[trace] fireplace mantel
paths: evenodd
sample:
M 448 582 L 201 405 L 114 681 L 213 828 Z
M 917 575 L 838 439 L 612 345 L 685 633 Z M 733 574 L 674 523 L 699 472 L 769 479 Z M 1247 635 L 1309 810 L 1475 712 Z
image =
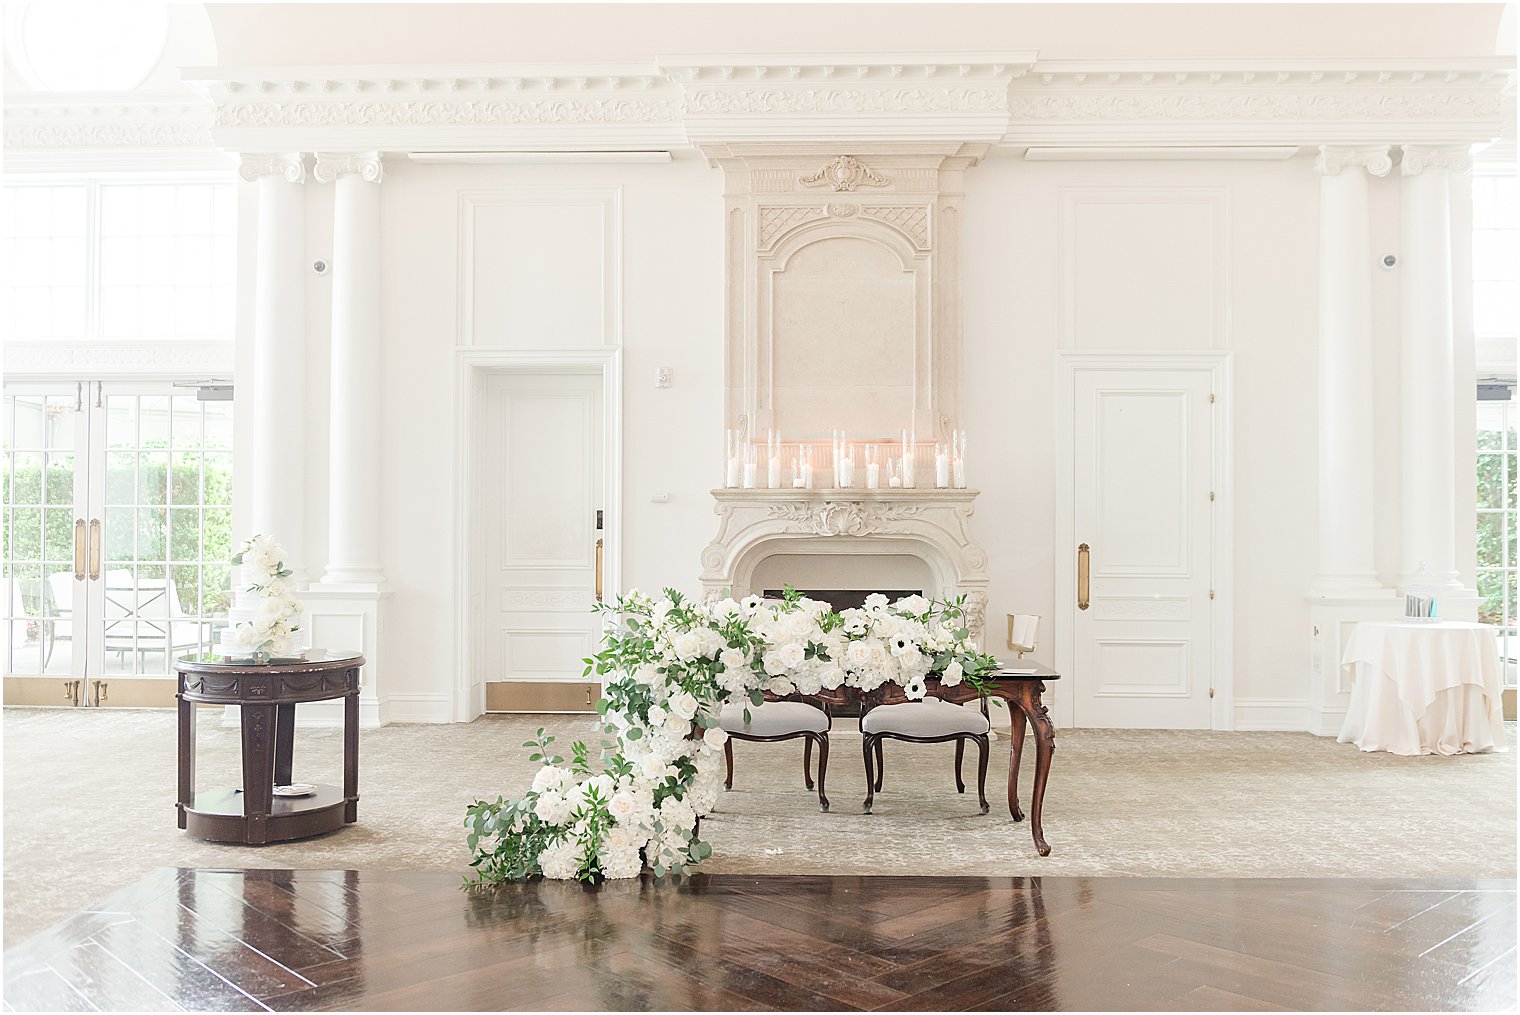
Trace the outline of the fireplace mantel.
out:
M 970 538 L 968 523 L 979 491 L 972 489 L 907 489 L 713 489 L 719 533 L 702 553 L 702 584 L 706 597 L 755 592 L 749 582 L 758 561 L 775 554 L 815 553 L 834 554 L 911 554 L 926 562 L 936 577 L 938 588 L 932 590 L 940 599 L 967 595 L 967 627 L 979 642 L 985 626 L 988 576 L 986 552 Z

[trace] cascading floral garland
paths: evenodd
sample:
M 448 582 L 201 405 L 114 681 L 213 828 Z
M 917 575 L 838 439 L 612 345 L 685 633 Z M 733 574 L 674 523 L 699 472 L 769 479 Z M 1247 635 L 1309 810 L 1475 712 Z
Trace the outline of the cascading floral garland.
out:
M 869 692 L 890 682 L 900 685 L 909 699 L 923 699 L 931 676 L 951 686 L 964 682 L 979 688 L 997 660 L 977 650 L 961 620 L 964 597 L 946 603 L 912 595 L 891 604 L 881 594 L 868 597 L 863 608 L 836 612 L 789 589 L 781 602 L 751 597 L 698 603 L 668 588 L 658 600 L 635 591 L 597 607 L 610 623 L 600 652 L 586 661 L 586 675 L 596 672 L 605 682 L 594 728 L 605 737 L 595 752 L 582 740 L 572 744 L 570 761 L 553 751 L 556 738 L 541 728 L 524 746 L 534 749 L 529 760 L 543 762 L 530 790 L 519 798 L 476 802 L 468 808 L 465 823 L 476 885 L 542 876 L 553 879 L 631 878 L 648 866 L 658 875 L 685 872 L 711 855 L 711 846 L 697 836 L 698 819 L 714 808 L 721 779 L 721 752 L 727 736 L 718 726 L 720 709 L 732 699 L 759 706 L 765 693 L 810 695 L 845 685 Z

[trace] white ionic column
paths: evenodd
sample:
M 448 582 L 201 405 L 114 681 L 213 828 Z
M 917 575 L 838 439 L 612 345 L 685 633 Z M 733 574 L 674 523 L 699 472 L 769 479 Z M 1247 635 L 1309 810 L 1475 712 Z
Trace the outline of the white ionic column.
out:
M 332 286 L 328 561 L 322 584 L 376 586 L 383 582 L 380 540 L 380 263 L 379 184 L 383 175 L 379 152 L 356 154 L 317 154 L 314 175 L 320 183 L 336 182 L 333 243 Z
M 1455 515 L 1455 401 L 1450 174 L 1471 171 L 1469 146 L 1403 146 L 1401 210 L 1402 428 L 1402 540 L 1401 585 L 1415 584 L 1455 593 L 1464 592 L 1456 562 Z
M 1376 577 L 1374 546 L 1374 429 L 1372 367 L 1373 359 L 1371 279 L 1372 270 L 1367 175 L 1384 177 L 1393 166 L 1386 145 L 1372 146 L 1322 146 L 1315 166 L 1320 176 L 1318 390 L 1318 567 L 1310 594 L 1331 598 L 1359 598 L 1389 595 Z
M 241 179 L 258 184 L 257 258 L 255 292 L 253 370 L 252 474 L 248 483 L 251 531 L 275 537 L 285 547 L 296 586 L 308 583 L 303 513 L 305 508 L 304 470 L 306 382 L 304 215 L 305 160 L 300 153 L 243 155 L 238 169 Z

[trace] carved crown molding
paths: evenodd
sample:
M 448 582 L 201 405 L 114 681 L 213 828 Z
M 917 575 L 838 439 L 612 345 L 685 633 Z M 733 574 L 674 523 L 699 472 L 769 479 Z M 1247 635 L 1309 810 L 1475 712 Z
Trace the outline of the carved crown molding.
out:
M 1336 176 L 1346 167 L 1363 166 L 1370 175 L 1383 178 L 1391 171 L 1392 162 L 1389 145 L 1349 146 L 1322 145 L 1315 162 L 1315 171 L 1321 175 Z
M 215 107 L 211 133 L 222 147 L 257 150 L 333 147 L 348 150 L 649 150 L 750 142 L 956 141 L 1014 146 L 1165 144 L 1351 145 L 1396 142 L 1440 144 L 1486 141 L 1499 136 L 1504 117 L 1503 94 L 1513 81 L 1513 63 L 1502 60 L 1127 62 L 1037 61 L 1034 52 L 992 54 L 714 56 L 673 58 L 638 67 L 558 67 L 546 70 L 494 67 L 334 68 L 188 72 L 186 77 Z
M 1473 164 L 1471 148 L 1466 145 L 1452 145 L 1442 146 L 1405 144 L 1402 148 L 1401 174 L 1405 176 L 1418 175 L 1428 168 L 1443 168 L 1453 173 L 1465 174 L 1471 171 Z
M 4 144 L 7 150 L 102 148 L 158 148 L 211 147 L 211 125 L 215 111 L 211 103 L 187 93 L 151 93 L 128 99 L 112 94 L 85 94 L 23 93 L 8 97 L 4 109 Z
M 246 182 L 254 182 L 265 176 L 280 175 L 289 183 L 304 183 L 306 176 L 306 162 L 304 154 L 297 152 L 272 154 L 244 154 L 240 159 L 238 169 L 239 177 Z
M 313 178 L 320 183 L 330 183 L 343 176 L 357 176 L 367 182 L 379 184 L 383 177 L 382 155 L 378 152 L 350 153 L 334 153 L 316 152 Z
M 1441 141 L 1495 137 L 1502 122 L 1502 91 L 1513 76 L 1513 65 L 1495 59 L 1344 63 L 1289 61 L 1266 64 L 1095 64 L 1044 61 L 1014 87 L 1010 105 L 1010 128 L 1005 145 L 1109 143 L 1127 139 L 1184 144 L 1213 140 L 1243 144 L 1383 142 L 1406 139 Z

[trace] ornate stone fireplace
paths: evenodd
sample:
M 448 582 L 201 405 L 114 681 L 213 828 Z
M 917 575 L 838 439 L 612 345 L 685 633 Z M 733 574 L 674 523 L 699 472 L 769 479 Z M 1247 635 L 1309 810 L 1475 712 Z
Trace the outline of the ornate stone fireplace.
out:
M 977 491 L 969 489 L 855 490 L 770 490 L 714 489 L 719 525 L 717 537 L 703 550 L 701 583 L 708 598 L 721 596 L 727 589 L 737 596 L 764 591 L 753 580 L 762 561 L 776 555 L 811 554 L 827 556 L 835 572 L 833 588 L 854 588 L 848 567 L 849 558 L 917 558 L 926 566 L 933 585 L 924 591 L 940 600 L 966 594 L 967 625 L 979 642 L 985 627 L 988 576 L 986 554 L 969 535 L 968 525 Z M 919 587 L 923 570 L 910 568 L 895 584 L 882 580 L 880 569 L 873 569 L 874 587 Z

